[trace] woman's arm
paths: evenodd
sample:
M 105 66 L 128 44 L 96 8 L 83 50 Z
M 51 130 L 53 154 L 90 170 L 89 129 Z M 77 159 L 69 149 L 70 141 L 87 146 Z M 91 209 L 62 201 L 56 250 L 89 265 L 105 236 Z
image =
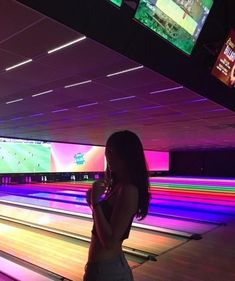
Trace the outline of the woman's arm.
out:
M 94 182 L 91 189 L 89 191 L 89 195 L 87 199 L 87 201 L 91 209 L 92 209 L 93 217 L 95 224 L 96 228 L 96 232 L 98 236 L 100 241 L 103 245 L 105 248 L 105 242 L 108 238 L 110 235 L 111 231 L 111 227 L 104 215 L 102 210 L 99 204 L 100 196 L 104 193 L 106 189 L 104 180 L 99 180 L 95 182 Z
M 130 223 L 131 219 L 137 210 L 138 202 L 138 191 L 136 187 L 132 185 L 125 185 L 120 191 L 117 195 L 117 197 L 115 201 L 110 223 L 108 223 L 105 217 L 99 204 L 93 208 L 93 215 L 96 227 L 96 231 L 100 241 L 105 248 L 109 249 L 115 246 L 117 242 L 119 243 L 122 237 Z

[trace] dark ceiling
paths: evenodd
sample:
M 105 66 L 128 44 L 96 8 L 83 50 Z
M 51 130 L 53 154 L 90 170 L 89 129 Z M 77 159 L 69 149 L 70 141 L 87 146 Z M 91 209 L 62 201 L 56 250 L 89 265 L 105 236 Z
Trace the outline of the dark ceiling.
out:
M 129 0 L 124 0 L 123 6 L 119 9 L 115 7 L 107 0 L 90 1 L 76 0 L 45 1 L 35 0 L 20 0 L 19 2 L 23 3 L 64 24 L 111 48 L 136 61 L 154 70 L 210 99 L 235 111 L 235 89 L 228 88 L 211 75 L 211 69 L 222 46 L 230 30 L 235 27 L 235 0 L 215 0 L 211 11 L 194 50 L 190 57 L 173 47 L 167 42 L 137 22 L 133 20 L 134 10 L 126 4 L 131 3 L 133 8 L 138 0 L 133 1 Z
M 56 141 L 104 145 L 107 136 L 115 130 L 130 129 L 138 133 L 143 141 L 145 148 L 165 151 L 183 149 L 214 149 L 235 147 L 235 93 L 210 75 L 210 69 L 229 30 L 234 24 L 234 18 L 230 15 L 233 1 L 216 1 L 206 26 L 192 55 L 188 57 L 142 26 L 132 20 L 133 9 L 125 4 L 120 10 L 106 1 L 36 1 L 25 1 L 1 0 L 0 23 L 3 27 L 0 32 L 0 59 L 1 63 L 0 74 L 0 126 L 1 136 Z M 78 38 L 82 38 L 86 35 L 86 39 L 62 50 L 49 54 L 49 50 Z M 107 74 L 136 67 L 139 69 L 120 75 L 107 77 Z M 6 68 L 30 58 L 31 62 L 20 67 L 7 71 Z M 72 87 L 65 87 L 72 84 L 79 84 Z M 18 102 L 8 103 L 13 100 Z

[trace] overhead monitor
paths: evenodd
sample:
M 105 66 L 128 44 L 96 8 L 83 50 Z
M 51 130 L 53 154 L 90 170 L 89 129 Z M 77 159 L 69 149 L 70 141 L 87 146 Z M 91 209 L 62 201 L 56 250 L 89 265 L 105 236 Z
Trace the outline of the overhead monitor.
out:
M 235 30 L 232 30 L 227 38 L 225 43 L 216 61 L 212 70 L 212 74 L 225 84 L 230 87 L 235 87 Z
M 134 18 L 171 43 L 186 54 L 190 55 L 196 43 L 198 37 L 209 13 L 213 4 L 213 0 L 140 0 Z
M 123 0 L 107 0 L 110 2 L 116 5 L 116 6 L 121 7 Z

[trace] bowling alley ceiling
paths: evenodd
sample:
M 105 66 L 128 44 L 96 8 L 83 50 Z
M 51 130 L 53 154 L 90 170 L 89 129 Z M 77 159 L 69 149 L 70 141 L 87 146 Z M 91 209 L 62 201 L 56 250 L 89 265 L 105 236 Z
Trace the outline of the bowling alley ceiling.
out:
M 179 79 L 173 79 L 172 75 L 166 71 L 157 71 L 152 67 L 142 63 L 141 58 L 137 60 L 127 57 L 96 41 L 85 34 L 63 24 L 16 1 L 10 0 L 1 0 L 0 9 L 0 136 L 87 144 L 104 145 L 108 135 L 116 130 L 129 129 L 134 131 L 141 137 L 145 148 L 165 151 L 181 149 L 190 149 L 203 148 L 207 149 L 235 147 L 235 115 L 232 106 L 228 106 L 229 99 L 225 100 L 225 104 L 219 100 L 209 97 L 205 86 L 205 94 L 201 86 L 197 92 L 192 86 Z M 216 81 L 218 86 L 213 88 L 210 80 L 207 84 L 219 94 L 223 88 L 223 93 L 230 94 L 225 86 Z M 158 55 L 154 54 L 154 59 L 158 61 Z M 68 43 L 72 44 L 64 47 Z

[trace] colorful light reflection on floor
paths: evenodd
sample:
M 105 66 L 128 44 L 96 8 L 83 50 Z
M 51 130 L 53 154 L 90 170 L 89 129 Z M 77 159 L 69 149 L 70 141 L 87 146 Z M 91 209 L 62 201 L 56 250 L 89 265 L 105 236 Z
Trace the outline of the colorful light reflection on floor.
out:
M 149 210 L 150 212 L 144 223 L 152 225 L 158 225 L 158 217 L 165 217 L 166 221 L 166 227 L 169 227 L 169 219 L 174 220 L 176 227 L 183 220 L 189 220 L 203 222 L 225 222 L 229 220 L 231 216 L 235 216 L 235 180 L 224 180 L 188 178 L 174 178 L 151 178 L 151 202 Z M 2 186 L 1 189 L 4 193 L 0 193 L 1 200 L 5 200 L 30 204 L 74 212 L 78 212 L 90 214 L 90 210 L 85 201 L 85 190 L 91 186 L 91 182 L 73 182 L 59 183 L 36 184 L 13 186 Z M 164 225 L 162 218 L 161 220 L 161 226 Z M 8 196 L 5 192 L 9 192 Z

